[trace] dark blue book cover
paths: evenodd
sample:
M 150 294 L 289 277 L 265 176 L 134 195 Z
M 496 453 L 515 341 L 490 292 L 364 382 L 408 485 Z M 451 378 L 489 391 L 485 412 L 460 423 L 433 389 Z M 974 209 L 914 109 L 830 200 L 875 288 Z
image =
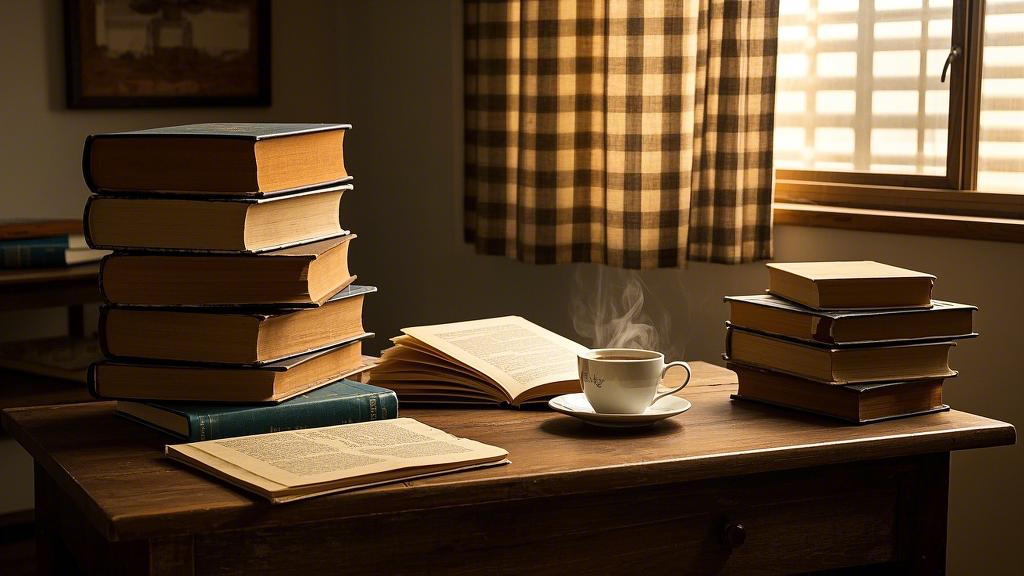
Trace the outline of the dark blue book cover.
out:
M 184 441 L 191 442 L 265 433 L 395 418 L 398 410 L 397 396 L 391 390 L 346 379 L 342 379 L 307 393 L 274 405 L 206 404 L 202 403 L 118 401 L 117 414 L 166 432 Z
M 87 250 L 83 236 L 79 234 L 69 235 L 63 235 L 33 238 L 24 238 L 0 240 L 0 268 L 24 268 L 59 267 L 81 262 L 98 261 L 106 252 Z

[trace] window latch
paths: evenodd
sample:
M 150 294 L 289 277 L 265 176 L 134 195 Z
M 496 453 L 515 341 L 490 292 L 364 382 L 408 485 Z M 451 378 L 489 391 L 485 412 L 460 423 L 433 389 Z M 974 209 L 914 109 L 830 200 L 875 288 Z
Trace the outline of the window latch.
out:
M 951 65 L 954 60 L 958 59 L 961 54 L 961 48 L 958 46 L 953 46 L 945 61 L 941 74 L 940 81 L 944 83 L 946 80 L 947 73 Z

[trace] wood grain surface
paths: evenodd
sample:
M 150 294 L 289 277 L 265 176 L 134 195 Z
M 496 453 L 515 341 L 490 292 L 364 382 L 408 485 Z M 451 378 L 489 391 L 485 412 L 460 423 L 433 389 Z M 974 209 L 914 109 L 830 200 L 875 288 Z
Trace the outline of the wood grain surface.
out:
M 95 529 L 110 541 L 181 535 L 202 532 L 258 529 L 410 511 L 521 501 L 547 497 L 582 498 L 595 493 L 849 463 L 1014 443 L 1016 430 L 1009 424 L 957 411 L 914 417 L 856 427 L 820 417 L 729 400 L 735 389 L 735 374 L 720 367 L 695 361 L 693 382 L 678 394 L 694 404 L 688 412 L 647 429 L 623 431 L 594 428 L 571 417 L 552 412 L 491 409 L 402 408 L 399 413 L 455 434 L 508 449 L 512 464 L 401 483 L 276 506 L 164 458 L 163 447 L 169 437 L 115 416 L 111 402 L 10 409 L 3 412 L 3 425 L 33 455 L 40 470 Z

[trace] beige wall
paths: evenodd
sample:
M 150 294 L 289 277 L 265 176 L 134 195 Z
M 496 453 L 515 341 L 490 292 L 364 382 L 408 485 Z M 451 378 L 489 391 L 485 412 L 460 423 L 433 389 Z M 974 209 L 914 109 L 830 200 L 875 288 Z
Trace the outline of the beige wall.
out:
M 24 1 L 0 22 L 0 42 L 5 54 L 26 53 L 25 61 L 3 61 L 4 77 L 22 80 L 0 91 L 5 142 L 0 168 L 17 182 L 0 192 L 2 214 L 78 215 L 85 197 L 77 167 L 82 138 L 89 132 L 208 120 L 350 121 L 356 126 L 347 139 L 347 158 L 358 188 L 343 203 L 343 222 L 359 234 L 351 258 L 360 281 L 381 288 L 367 303 L 366 325 L 378 334 L 374 346 L 380 347 L 403 326 L 517 313 L 577 340 L 570 313 L 574 302 L 591 302 L 601 280 L 601 268 L 589 265 L 542 267 L 524 265 L 505 258 L 476 256 L 461 240 L 461 27 L 458 2 L 330 2 L 275 2 L 274 35 L 275 106 L 271 109 L 69 112 L 60 106 L 59 10 Z M 960 344 L 951 360 L 962 375 L 948 385 L 948 400 L 953 407 L 1016 423 L 1024 420 L 1024 396 L 1014 364 L 1021 352 L 1019 331 L 1024 315 L 1018 301 L 1024 281 L 1024 245 L 788 227 L 776 229 L 776 259 L 876 259 L 937 274 L 936 297 L 978 304 L 977 326 L 983 337 Z M 1020 446 L 954 454 L 950 494 L 950 573 L 1012 574 L 1021 567 L 1014 546 L 1024 535 L 1019 518 L 1024 511 L 1017 489 L 1024 484 L 1024 453 Z M 727 312 L 721 296 L 760 292 L 768 281 L 762 265 L 728 266 L 693 264 L 685 269 L 651 271 L 637 277 L 646 285 L 649 311 L 670 321 L 663 348 L 687 360 L 719 361 Z M 0 318 L 0 337 L 22 332 L 22 324 Z M 10 136 L 29 141 L 10 158 Z M 621 277 L 609 271 L 603 280 Z M 9 458 L 0 450 L 5 469 Z

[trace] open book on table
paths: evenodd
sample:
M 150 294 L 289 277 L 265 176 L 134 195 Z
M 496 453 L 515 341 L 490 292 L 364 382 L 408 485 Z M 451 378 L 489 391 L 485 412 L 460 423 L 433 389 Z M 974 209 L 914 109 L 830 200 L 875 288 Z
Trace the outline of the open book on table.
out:
M 380 362 L 370 374 L 370 381 L 375 385 L 394 390 L 402 403 L 416 402 L 471 403 L 498 403 L 518 407 L 525 403 L 540 402 L 561 394 L 579 392 L 577 356 L 585 347 L 517 316 L 502 317 L 438 325 L 403 328 L 403 335 L 392 339 L 394 346 L 383 351 Z
M 452 435 L 409 418 L 396 419 L 272 433 L 166 446 L 168 456 L 277 503 L 397 481 L 506 463 L 508 453 L 503 449 Z

